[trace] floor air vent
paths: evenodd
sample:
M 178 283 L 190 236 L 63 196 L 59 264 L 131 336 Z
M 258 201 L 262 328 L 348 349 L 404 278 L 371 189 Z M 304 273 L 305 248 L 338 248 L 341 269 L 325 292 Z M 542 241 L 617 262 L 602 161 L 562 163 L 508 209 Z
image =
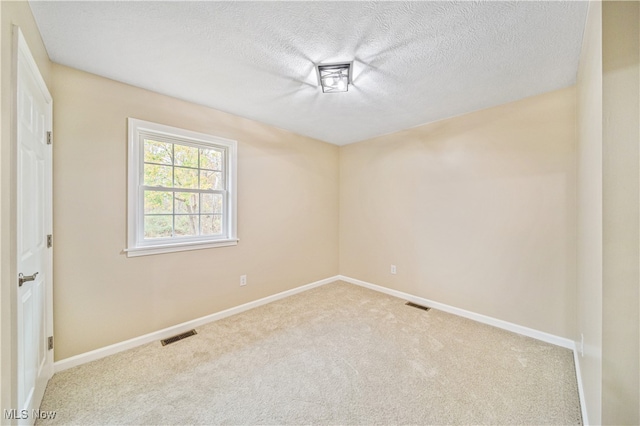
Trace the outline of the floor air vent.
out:
M 432 308 L 424 306 L 420 305 L 410 302 L 406 302 L 405 305 L 416 308 L 426 311 L 428 311 Z
M 194 330 L 190 330 L 190 331 L 185 332 L 178 335 L 161 340 L 162 346 L 166 346 L 166 345 L 174 343 L 178 341 L 197 334 L 198 333 Z

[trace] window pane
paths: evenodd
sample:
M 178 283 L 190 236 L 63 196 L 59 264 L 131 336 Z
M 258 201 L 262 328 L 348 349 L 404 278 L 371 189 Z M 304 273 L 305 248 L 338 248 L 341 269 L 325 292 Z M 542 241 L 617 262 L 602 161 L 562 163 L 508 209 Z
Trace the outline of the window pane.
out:
M 198 189 L 198 169 L 192 169 L 182 168 L 176 167 L 174 171 L 175 177 L 175 181 L 174 183 L 176 188 L 181 188 Z
M 175 161 L 174 165 L 179 166 L 198 168 L 198 148 L 187 146 L 175 144 L 174 149 Z
M 202 225 L 201 231 L 202 235 L 214 235 L 222 233 L 222 215 L 201 215 L 201 227 Z
M 200 168 L 205 169 L 222 170 L 222 160 L 223 152 L 221 151 L 210 149 L 200 149 Z
M 201 203 L 200 205 L 202 214 L 218 213 L 222 213 L 222 202 L 223 198 L 222 194 L 200 194 L 201 198 Z
M 173 214 L 173 196 L 172 192 L 156 191 L 144 191 L 144 214 Z
M 193 193 L 175 192 L 175 213 L 194 214 L 198 214 L 198 202 L 199 198 L 197 193 Z
M 200 170 L 200 189 L 211 189 L 220 190 L 224 189 L 224 184 L 222 176 L 222 172 L 217 172 L 204 170 Z
M 145 216 L 144 221 L 144 238 L 146 239 L 150 238 L 171 237 L 172 235 L 172 215 L 164 215 L 162 216 Z
M 144 164 L 144 185 L 151 186 L 172 187 L 172 166 L 164 166 L 148 164 Z
M 144 162 L 158 163 L 172 165 L 172 145 L 174 144 L 168 143 L 160 142 L 144 139 Z
M 198 235 L 199 221 L 199 215 L 175 215 L 175 236 L 194 236 Z

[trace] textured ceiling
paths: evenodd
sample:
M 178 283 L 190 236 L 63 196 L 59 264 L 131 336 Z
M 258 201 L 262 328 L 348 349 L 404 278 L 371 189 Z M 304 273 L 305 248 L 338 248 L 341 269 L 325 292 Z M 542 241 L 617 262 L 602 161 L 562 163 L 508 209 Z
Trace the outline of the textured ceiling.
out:
M 51 59 L 58 63 L 252 119 L 335 144 L 341 145 L 565 87 L 574 84 L 587 8 L 586 2 L 443 2 L 81 2 L 29 2 Z M 323 94 L 317 84 L 314 64 L 354 60 L 354 82 L 347 93 Z

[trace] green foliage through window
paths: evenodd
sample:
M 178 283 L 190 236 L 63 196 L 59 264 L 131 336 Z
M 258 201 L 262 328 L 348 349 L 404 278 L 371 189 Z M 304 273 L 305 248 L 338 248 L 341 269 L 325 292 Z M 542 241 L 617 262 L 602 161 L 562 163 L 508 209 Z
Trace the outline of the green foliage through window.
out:
M 225 199 L 225 189 L 224 173 L 225 151 L 221 149 L 210 149 L 193 146 L 144 139 L 144 167 L 143 171 L 144 201 L 144 239 L 179 237 L 189 237 L 209 235 L 220 235 L 223 231 L 223 215 Z

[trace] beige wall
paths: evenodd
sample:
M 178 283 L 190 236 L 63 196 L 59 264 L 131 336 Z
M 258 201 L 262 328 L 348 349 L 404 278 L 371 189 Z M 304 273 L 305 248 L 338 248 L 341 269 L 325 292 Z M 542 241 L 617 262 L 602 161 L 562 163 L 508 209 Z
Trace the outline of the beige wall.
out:
M 640 2 L 610 2 L 606 1 L 602 6 L 603 37 L 602 42 L 603 84 L 603 276 L 602 377 L 603 382 L 602 421 L 606 424 L 640 424 L 639 402 L 640 398 L 640 328 L 639 307 L 640 285 L 640 86 Z
M 602 32 L 602 4 L 598 2 L 590 2 L 580 61 L 577 86 L 578 171 L 578 331 L 576 338 L 579 344 L 581 334 L 584 335 L 584 355 L 579 358 L 589 422 L 593 424 L 601 424 L 602 372 L 602 205 Z
M 578 75 L 578 293 L 578 332 L 585 335 L 585 356 L 580 358 L 582 377 L 590 424 L 639 424 L 640 420 L 640 164 L 640 8 L 639 2 L 591 2 Z
M 56 359 L 62 359 L 232 307 L 305 284 L 336 275 L 338 270 L 338 147 L 294 134 L 249 120 L 147 91 L 55 64 L 53 71 L 54 121 L 54 249 Z M 131 258 L 122 253 L 126 242 L 127 116 L 238 140 L 238 234 L 241 242 L 236 246 Z M 248 274 L 248 286 L 239 287 L 240 274 Z
M 54 98 L 55 331 L 57 360 L 156 330 L 339 273 L 576 340 L 585 335 L 585 356 L 580 358 L 590 423 L 637 424 L 640 419 L 640 319 L 639 177 L 640 75 L 638 64 L 640 37 L 638 3 L 594 2 L 590 9 L 576 89 L 570 88 L 339 148 L 244 119 L 50 63 L 27 3 L 1 1 L 0 10 L 1 31 L 0 102 L 0 401 L 2 408 L 14 406 L 10 396 L 15 380 L 11 373 L 10 304 L 14 271 L 10 251 L 14 237 L 11 192 L 11 76 L 12 24 L 20 25 Z M 235 139 L 239 141 L 239 246 L 134 258 L 121 254 L 126 242 L 126 120 L 129 116 Z M 238 275 L 247 273 L 250 285 L 239 288 Z M 388 274 L 391 263 L 398 265 L 398 275 Z
M 575 322 L 575 89 L 569 88 L 343 147 L 340 152 L 340 268 L 341 274 L 560 336 L 573 337 Z M 397 275 L 390 275 L 390 264 L 397 265 Z
M 15 259 L 11 252 L 11 247 L 15 245 L 15 203 L 11 202 L 16 193 L 11 188 L 15 173 L 11 159 L 14 154 L 11 143 L 12 131 L 11 127 L 12 107 L 12 83 L 13 25 L 19 26 L 36 61 L 46 83 L 50 86 L 50 73 L 51 65 L 27 1 L 0 1 L 0 122 L 0 349 L 0 409 L 15 407 L 15 401 L 11 401 L 11 394 L 16 382 L 15 372 L 11 368 L 11 357 L 14 350 L 11 337 L 11 324 L 15 320 L 10 301 L 16 297 L 15 279 L 17 272 L 14 265 Z

